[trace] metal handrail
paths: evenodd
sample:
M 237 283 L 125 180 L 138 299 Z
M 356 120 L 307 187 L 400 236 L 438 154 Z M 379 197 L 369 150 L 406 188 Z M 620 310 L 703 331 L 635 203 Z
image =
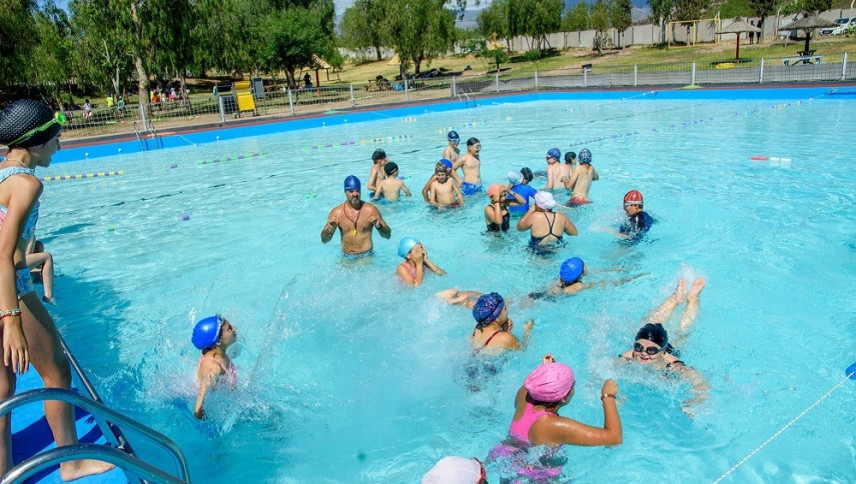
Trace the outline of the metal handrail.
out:
M 140 136 L 140 132 L 139 127 L 136 120 L 133 123 L 133 128 L 138 141 L 140 144 L 141 148 L 144 152 L 148 150 L 148 143 Z
M 98 393 L 86 375 L 81 366 L 67 345 L 64 339 L 59 335 L 60 344 L 63 351 L 69 362 L 71 367 L 75 372 L 82 385 L 89 395 L 91 399 L 100 404 L 104 404 L 103 400 Z M 114 437 L 113 443 L 119 448 L 131 455 L 136 457 L 136 453 L 119 427 L 101 418 L 95 418 L 106 439 L 108 432 Z
M 185 481 L 189 481 L 189 469 L 180 448 L 171 439 L 149 427 L 102 404 L 66 389 L 56 388 L 42 388 L 17 394 L 0 402 L 0 418 L 16 408 L 31 403 L 47 400 L 61 401 L 72 404 L 90 413 L 130 428 L 158 445 L 173 457 L 179 471 L 179 477 Z M 29 458 L 25 463 L 38 457 Z
M 188 484 L 189 481 L 179 479 L 135 457 L 129 455 L 115 448 L 96 444 L 84 443 L 86 444 L 76 444 L 52 449 L 24 461 L 16 466 L 0 478 L 0 484 L 13 484 L 22 483 L 31 476 L 53 465 L 71 460 L 86 459 L 95 459 L 113 464 L 125 470 L 131 469 L 129 473 L 138 479 L 144 479 L 148 481 L 172 484 Z
M 163 143 L 161 139 L 158 135 L 153 121 L 150 121 L 148 131 L 153 139 L 155 140 L 155 145 L 160 148 L 163 148 Z

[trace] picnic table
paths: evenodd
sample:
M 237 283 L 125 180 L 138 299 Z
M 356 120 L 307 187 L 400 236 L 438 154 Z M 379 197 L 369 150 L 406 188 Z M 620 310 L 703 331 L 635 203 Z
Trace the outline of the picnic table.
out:
M 783 60 L 784 65 L 789 66 L 800 64 L 815 64 L 821 62 L 821 55 L 815 55 L 816 50 L 808 50 L 806 51 L 798 51 L 797 53 L 799 57 L 795 58 L 787 58 Z
M 378 79 L 369 79 L 367 84 L 364 89 L 368 92 L 387 90 L 391 89 L 390 81 L 384 78 Z

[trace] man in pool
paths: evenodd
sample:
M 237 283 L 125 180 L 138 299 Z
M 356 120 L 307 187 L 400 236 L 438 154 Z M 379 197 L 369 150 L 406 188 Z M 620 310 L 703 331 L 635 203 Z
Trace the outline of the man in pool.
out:
M 599 180 L 599 175 L 596 169 L 591 166 L 592 157 L 591 152 L 587 149 L 582 149 L 579 154 L 579 164 L 572 171 L 570 176 L 562 179 L 563 184 L 567 189 L 572 190 L 572 196 L 568 202 L 568 205 L 573 206 L 591 203 L 589 196 L 589 191 L 592 181 Z
M 479 140 L 473 137 L 467 140 L 467 153 L 455 160 L 452 169 L 455 173 L 460 167 L 464 174 L 461 186 L 461 192 L 465 195 L 471 195 L 476 193 L 481 190 L 480 163 L 479 153 L 481 149 L 481 145 Z
M 384 169 L 384 165 L 389 161 L 385 152 L 383 149 L 376 149 L 372 155 L 373 165 L 368 179 L 367 188 L 370 192 L 369 196 L 374 197 L 375 192 L 380 181 L 385 178 Z
M 361 185 L 359 179 L 352 175 L 346 178 L 344 182 L 344 189 L 346 196 L 346 201 L 332 209 L 328 216 L 327 222 L 321 233 L 321 239 L 322 243 L 330 242 L 337 227 L 340 233 L 342 251 L 347 255 L 357 255 L 370 254 L 373 247 L 372 238 L 372 228 L 376 229 L 383 238 L 389 239 L 391 235 L 391 230 L 382 217 L 380 212 L 374 205 L 361 201 Z
M 445 148 L 443 154 L 443 158 L 451 161 L 454 163 L 460 155 L 460 150 L 458 147 L 460 141 L 460 137 L 458 133 L 454 130 L 449 132 L 447 136 L 448 144 Z M 461 180 L 457 180 L 459 184 Z

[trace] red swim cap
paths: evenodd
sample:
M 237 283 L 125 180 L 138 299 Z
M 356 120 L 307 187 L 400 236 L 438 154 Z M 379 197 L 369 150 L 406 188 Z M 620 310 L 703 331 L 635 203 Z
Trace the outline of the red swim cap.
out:
M 624 205 L 643 205 L 643 196 L 639 191 L 635 190 L 631 190 L 625 194 L 624 199 Z

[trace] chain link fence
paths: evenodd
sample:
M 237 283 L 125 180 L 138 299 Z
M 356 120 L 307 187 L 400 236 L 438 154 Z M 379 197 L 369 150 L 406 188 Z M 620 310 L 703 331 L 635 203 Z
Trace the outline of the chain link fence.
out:
M 115 135 L 135 135 L 146 150 L 151 140 L 181 128 L 219 124 L 226 125 L 237 119 L 251 117 L 275 117 L 288 118 L 377 106 L 401 104 L 442 99 L 463 101 L 468 107 L 479 95 L 547 90 L 655 87 L 671 88 L 687 86 L 756 85 L 774 85 L 778 83 L 815 83 L 856 81 L 856 66 L 845 55 L 755 59 L 738 62 L 700 62 L 615 66 L 584 65 L 580 68 L 562 69 L 522 74 L 509 72 L 478 76 L 463 76 L 392 81 L 381 79 L 371 82 L 253 93 L 254 109 L 241 112 L 234 93 L 228 92 L 206 98 L 198 98 L 93 110 L 90 115 L 84 116 L 79 112 L 67 112 L 68 122 L 63 133 L 63 139 L 77 139 Z

